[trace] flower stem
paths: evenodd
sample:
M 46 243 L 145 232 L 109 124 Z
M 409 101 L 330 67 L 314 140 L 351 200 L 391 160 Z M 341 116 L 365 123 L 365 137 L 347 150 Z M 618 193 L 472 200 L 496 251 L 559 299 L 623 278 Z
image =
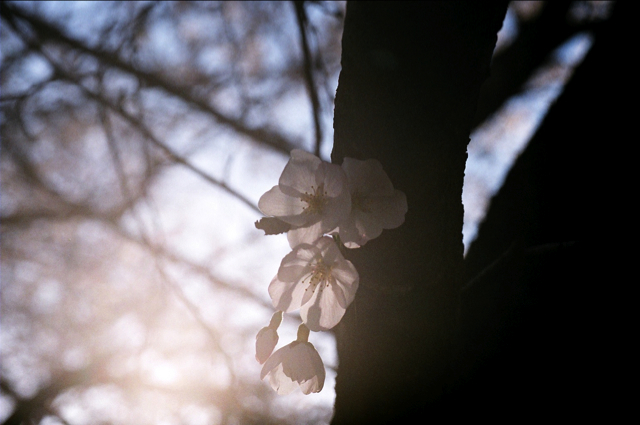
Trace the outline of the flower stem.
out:
M 268 327 L 277 330 L 282 321 L 283 313 L 282 311 L 276 311 L 273 315 L 270 321 L 270 323 Z
M 297 341 L 300 342 L 308 342 L 308 337 L 310 332 L 308 327 L 307 327 L 304 323 L 299 326 L 297 334 Z

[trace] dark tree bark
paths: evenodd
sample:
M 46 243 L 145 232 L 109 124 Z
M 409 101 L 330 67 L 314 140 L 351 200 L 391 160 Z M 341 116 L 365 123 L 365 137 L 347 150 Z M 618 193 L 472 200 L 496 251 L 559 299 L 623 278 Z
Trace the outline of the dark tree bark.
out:
M 343 38 L 342 70 L 336 99 L 333 161 L 340 164 L 344 157 L 379 159 L 395 187 L 406 193 L 409 207 L 405 222 L 399 229 L 384 231 L 381 237 L 347 254 L 360 272 L 361 285 L 355 300 L 336 330 L 339 357 L 334 424 L 359 423 L 388 423 L 439 407 L 453 376 L 451 366 L 459 290 L 463 283 L 462 205 L 461 200 L 467 144 L 480 86 L 488 75 L 491 56 L 506 9 L 506 2 L 492 4 L 448 2 L 349 2 Z
M 568 414 L 575 418 L 611 418 L 621 413 L 616 407 L 626 397 L 619 392 L 619 378 L 626 376 L 624 328 L 626 309 L 621 308 L 618 286 L 632 276 L 628 237 L 628 195 L 631 191 L 628 170 L 633 169 L 624 148 L 636 130 L 629 106 L 624 100 L 628 91 L 633 67 L 628 50 L 629 31 L 635 16 L 625 3 L 617 3 L 610 19 L 597 29 L 593 47 L 510 172 L 498 195 L 491 201 L 491 207 L 465 260 L 468 285 L 462 292 L 461 345 L 457 399 L 479 415 L 491 413 L 494 418 L 510 413 L 494 410 L 496 400 L 530 417 Z

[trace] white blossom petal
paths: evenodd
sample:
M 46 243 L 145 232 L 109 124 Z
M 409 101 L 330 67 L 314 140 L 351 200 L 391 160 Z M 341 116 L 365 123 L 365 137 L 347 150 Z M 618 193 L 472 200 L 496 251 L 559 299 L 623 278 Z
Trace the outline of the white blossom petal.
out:
M 292 189 L 299 193 L 303 193 L 309 190 L 313 186 L 318 186 L 315 173 L 322 163 L 322 160 L 314 155 L 299 149 L 295 149 L 291 151 L 291 158 L 285 167 L 279 181 L 279 185 Z
M 307 357 L 304 362 L 307 366 L 311 365 L 311 378 L 304 381 L 300 384 L 301 389 L 304 394 L 316 393 L 321 391 L 323 387 L 325 379 L 325 369 L 321 358 L 315 348 L 311 343 L 301 343 L 298 350 L 300 357 Z M 301 344 L 308 344 L 306 347 Z
M 319 255 L 322 257 L 324 262 L 330 264 L 334 264 L 340 261 L 346 261 L 343 256 L 333 238 L 329 237 L 325 237 L 316 241 L 315 245 L 319 251 Z
M 323 172 L 321 183 L 328 197 L 336 198 L 349 193 L 344 190 L 348 188 L 348 179 L 343 169 L 339 165 L 323 162 L 320 168 Z
M 282 311 L 289 312 L 299 309 L 302 305 L 302 301 L 305 291 L 303 286 L 296 281 L 290 281 L 284 282 L 275 277 L 269 286 L 269 293 L 271 297 L 274 308 Z
M 341 288 L 342 293 L 344 294 L 345 304 L 345 308 L 354 300 L 359 284 L 359 277 L 355 268 L 351 262 L 343 259 L 342 261 L 336 263 L 336 264 L 332 270 L 332 275 L 335 280 L 335 286 Z
M 275 308 L 288 312 L 299 309 L 303 321 L 310 329 L 315 331 L 331 329 L 340 321 L 349 305 L 353 300 L 358 287 L 359 277 L 354 265 L 344 258 L 332 238 L 325 236 L 316 240 L 313 245 L 309 244 L 302 244 L 293 249 L 283 260 L 277 275 L 272 281 L 269 287 L 269 292 Z
M 337 230 L 343 243 L 350 248 L 360 247 L 381 234 L 383 229 L 390 229 L 398 227 L 403 223 L 407 208 L 406 196 L 403 192 L 394 189 L 387 175 L 378 161 L 372 159 L 363 161 L 345 157 L 342 167 L 347 175 L 349 189 L 351 197 L 351 213 L 339 223 Z
M 283 363 L 288 357 L 289 352 L 291 349 L 289 344 L 288 346 L 283 347 L 272 354 L 265 363 L 261 371 L 261 379 L 263 379 L 269 374 L 269 382 L 272 388 L 280 395 L 286 395 L 293 391 L 298 386 L 292 379 L 285 374 L 283 368 Z
M 303 305 L 307 304 L 315 294 L 316 292 L 313 284 L 311 282 L 310 284 L 312 277 L 313 279 L 313 275 L 311 272 L 306 280 L 307 281 L 303 281 L 300 286 L 304 288 L 304 292 L 301 300 L 300 307 Z
M 375 213 L 376 218 L 384 229 L 391 229 L 399 227 L 404 221 L 405 215 L 408 210 L 406 196 L 403 191 L 395 190 L 391 196 L 379 197 L 374 197 L 370 198 L 369 203 L 371 210 L 376 212 Z
M 256 360 L 261 364 L 265 362 L 269 357 L 277 344 L 279 338 L 276 330 L 269 327 L 263 327 L 258 333 L 256 337 Z
M 352 235 L 356 238 L 346 240 L 354 242 L 361 246 L 365 244 L 370 240 L 374 239 L 380 236 L 383 230 L 383 222 L 377 213 L 371 213 L 358 210 L 353 210 L 350 216 L 349 223 L 352 229 Z
M 311 264 L 313 260 L 321 255 L 321 251 L 316 246 L 309 244 L 300 244 L 291 252 L 284 257 L 279 268 L 277 276 L 279 280 L 287 282 L 298 282 L 311 271 Z
M 323 234 L 327 233 L 336 227 L 344 218 L 348 216 L 351 209 L 351 198 L 346 190 L 341 196 L 334 198 L 328 198 L 324 207 L 321 219 L 322 225 L 321 229 Z
M 300 314 L 303 321 L 312 331 L 321 331 L 328 330 L 337 325 L 344 315 L 348 306 L 353 302 L 359 283 L 359 277 L 355 268 L 349 261 L 342 259 L 342 261 L 336 263 L 332 268 L 332 275 L 331 282 L 327 282 L 313 293 L 313 297 L 307 302 L 303 302 L 300 310 Z
M 387 196 L 391 195 L 395 191 L 391 182 L 379 161 L 374 159 L 370 159 L 363 161 L 352 158 L 344 158 L 342 167 L 348 178 L 348 183 L 350 191 L 359 190 L 370 195 Z
M 316 223 L 303 227 L 292 229 L 287 232 L 287 236 L 290 247 L 294 248 L 301 244 L 308 244 L 312 243 L 322 236 L 327 230 L 323 230 L 325 226 L 321 221 L 317 221 Z
M 346 310 L 337 300 L 331 288 L 324 288 L 314 293 L 312 299 L 301 307 L 300 311 L 300 315 L 303 321 L 311 331 L 325 331 L 330 329 L 337 325 L 344 315 Z
M 296 383 L 284 373 L 283 368 L 283 364 L 279 363 L 269 376 L 269 382 L 272 388 L 280 395 L 285 395 L 290 393 L 298 387 L 298 384 Z
M 265 215 L 274 217 L 292 226 L 288 233 L 288 238 L 292 249 L 301 243 L 311 243 L 324 234 L 337 227 L 340 222 L 348 215 L 351 208 L 351 201 L 346 174 L 340 166 L 328 163 L 309 153 L 299 150 L 292 150 L 291 158 L 285 167 L 277 185 L 260 197 L 258 206 Z
M 344 286 L 339 284 L 339 281 L 333 277 L 333 283 L 327 287 L 331 290 L 331 295 L 333 298 L 342 309 L 346 310 L 346 309 L 350 302 L 348 302 Z
M 337 233 L 340 237 L 340 241 L 348 248 L 358 248 L 369 240 L 366 236 L 364 229 L 359 229 L 356 225 L 357 221 L 354 213 L 351 213 L 349 217 L 340 223 L 339 227 L 330 233 L 334 234 Z
M 258 203 L 259 208 L 266 216 L 274 216 L 290 224 L 297 225 L 301 225 L 305 223 L 307 219 L 301 215 L 306 205 L 299 197 L 293 197 L 283 193 L 279 186 L 274 187 L 262 195 Z
M 282 321 L 283 311 L 276 311 L 272 316 L 269 325 L 261 329 L 256 336 L 256 360 L 262 364 L 269 358 L 279 339 L 277 332 L 278 327 Z
M 263 366 L 261 373 L 261 380 L 269 375 L 269 382 L 273 389 L 279 394 L 288 394 L 299 386 L 304 394 L 321 391 L 323 387 L 325 379 L 325 372 L 323 362 L 315 348 L 310 342 L 295 341 L 274 352 Z
M 312 267 L 313 259 L 320 255 L 320 250 L 315 246 L 308 244 L 301 244 L 283 258 L 277 275 L 272 281 L 268 288 L 273 304 L 276 309 L 288 312 L 299 309 L 302 305 L 305 288 L 302 281 L 312 274 Z

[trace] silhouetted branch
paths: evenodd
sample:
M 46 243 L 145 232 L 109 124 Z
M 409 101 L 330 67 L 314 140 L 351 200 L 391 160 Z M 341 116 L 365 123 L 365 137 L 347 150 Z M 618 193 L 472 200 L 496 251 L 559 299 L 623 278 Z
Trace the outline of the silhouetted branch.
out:
M 21 172 L 23 176 L 32 188 L 41 190 L 50 198 L 44 207 L 36 209 L 19 209 L 9 214 L 3 215 L 0 219 L 1 226 L 26 226 L 37 220 L 44 220 L 63 221 L 76 218 L 98 219 L 109 221 L 115 221 L 134 205 L 140 195 L 133 196 L 114 208 L 104 211 L 98 211 L 88 203 L 72 202 L 46 182 L 24 152 L 22 148 L 9 137 L 3 137 L 2 144 L 5 154 L 11 155 L 11 159 Z
M 301 44 L 304 60 L 303 70 L 312 106 L 315 135 L 314 151 L 316 156 L 320 156 L 320 147 L 322 139 L 322 132 L 320 120 L 320 106 L 317 91 L 314 80 L 313 73 L 313 64 L 306 33 L 307 18 L 304 6 L 304 1 L 293 1 L 294 4 L 298 26 L 301 38 Z
M 36 49 L 51 65 L 59 77 L 72 83 L 79 87 L 88 97 L 118 113 L 123 118 L 134 127 L 138 129 L 144 137 L 158 147 L 175 162 L 184 166 L 210 183 L 223 189 L 224 191 L 238 199 L 255 211 L 262 214 L 255 204 L 245 197 L 232 189 L 225 183 L 215 178 L 194 165 L 185 158 L 176 152 L 153 135 L 149 129 L 139 120 L 123 109 L 121 105 L 115 103 L 101 95 L 94 92 L 86 87 L 74 76 L 61 67 L 50 55 L 45 52 L 37 42 L 31 40 L 16 27 L 13 28 L 23 37 L 24 41 Z
M 109 118 L 105 109 L 102 104 L 99 110 L 100 120 L 102 124 L 109 149 L 114 165 L 123 196 L 127 201 L 131 199 L 131 195 L 129 191 L 126 175 L 120 156 L 115 139 L 114 140 L 113 132 Z
M 37 17 L 24 12 L 13 6 L 3 3 L 1 10 L 1 16 L 11 23 L 16 17 L 29 23 L 33 31 L 41 41 L 54 41 L 61 42 L 72 48 L 81 52 L 95 57 L 105 63 L 135 76 L 144 82 L 147 87 L 158 87 L 170 94 L 177 97 L 201 111 L 211 115 L 220 123 L 241 134 L 250 138 L 255 141 L 269 146 L 286 154 L 298 145 L 284 136 L 268 128 L 251 128 L 237 120 L 221 112 L 204 99 L 196 95 L 187 87 L 180 86 L 154 74 L 137 68 L 123 60 L 114 53 L 99 47 L 91 47 L 66 35 L 60 30 L 51 24 Z
M 211 270 L 207 267 L 196 263 L 170 250 L 164 246 L 152 242 L 147 238 L 137 237 L 119 225 L 113 222 L 106 223 L 120 236 L 145 248 L 155 257 L 161 257 L 173 263 L 181 265 L 194 272 L 204 277 L 217 287 L 237 294 L 254 302 L 268 309 L 273 309 L 271 303 L 265 301 L 252 292 L 241 286 L 229 284 L 213 274 Z
M 213 345 L 216 352 L 222 356 L 227 367 L 229 375 L 231 378 L 230 388 L 234 390 L 237 380 L 233 365 L 233 360 L 222 345 L 220 336 L 204 319 L 198 307 L 187 298 L 181 286 L 172 280 L 167 274 L 164 267 L 161 263 L 159 257 L 155 256 L 156 269 L 160 275 L 163 282 L 188 310 L 191 315 L 200 326 L 206 333 Z
M 11 388 L 10 384 L 3 379 L 2 382 L 2 389 L 15 397 L 15 406 L 13 412 L 3 423 L 3 425 L 23 425 L 33 423 L 38 423 L 47 411 L 50 403 L 55 397 L 63 391 L 74 386 L 87 384 L 95 380 L 95 372 L 105 364 L 93 363 L 82 369 L 71 372 L 63 372 L 53 378 L 50 383 L 38 390 L 32 397 L 25 399 L 19 398 Z
M 496 111 L 509 99 L 521 91 L 525 83 L 549 58 L 554 49 L 558 47 L 573 35 L 586 28 L 586 26 L 573 26 L 568 22 L 567 15 L 572 2 L 568 1 L 556 2 L 549 1 L 544 3 L 540 16 L 528 21 L 520 22 L 518 35 L 514 42 L 496 55 L 492 60 L 490 77 L 486 80 L 482 87 L 477 109 L 472 126 L 477 127 Z

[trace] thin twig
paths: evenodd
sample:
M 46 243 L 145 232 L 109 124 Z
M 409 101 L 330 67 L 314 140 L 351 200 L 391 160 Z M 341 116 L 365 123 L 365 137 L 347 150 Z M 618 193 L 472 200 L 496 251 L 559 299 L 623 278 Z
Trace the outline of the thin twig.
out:
M 320 156 L 320 147 L 322 139 L 322 130 L 320 120 L 320 105 L 317 92 L 314 81 L 313 74 L 313 64 L 307 37 L 306 32 L 307 17 L 303 1 L 294 1 L 295 11 L 301 38 L 301 46 L 303 51 L 304 63 L 304 74 L 312 106 L 315 135 L 315 142 L 314 151 L 316 156 Z
M 148 250 L 155 256 L 160 256 L 173 263 L 180 264 L 202 276 L 220 288 L 235 293 L 253 301 L 268 309 L 273 309 L 272 305 L 260 298 L 255 294 L 242 286 L 232 285 L 215 276 L 208 267 L 193 262 L 184 257 L 172 252 L 164 246 L 152 243 L 148 238 L 137 237 L 114 222 L 104 222 L 111 227 L 120 236 L 143 247 Z
M 195 95 L 186 87 L 180 86 L 152 73 L 141 70 L 126 62 L 112 52 L 97 47 L 93 48 L 88 46 L 82 42 L 66 35 L 59 29 L 47 22 L 37 17 L 24 12 L 4 2 L 0 11 L 2 16 L 10 22 L 17 17 L 29 23 L 35 34 L 42 40 L 59 41 L 78 51 L 93 56 L 107 64 L 133 75 L 144 81 L 146 87 L 157 87 L 193 106 L 197 109 L 214 117 L 218 122 L 255 141 L 269 146 L 277 150 L 287 154 L 298 145 L 285 136 L 270 129 L 264 128 L 250 128 L 236 119 L 226 115 L 211 105 L 206 100 Z
M 184 166 L 210 183 L 223 189 L 224 191 L 238 199 L 253 210 L 262 215 L 262 213 L 255 204 L 243 195 L 230 188 L 225 182 L 219 180 L 197 167 L 158 139 L 151 132 L 142 122 L 134 117 L 120 106 L 100 95 L 95 93 L 84 86 L 73 76 L 60 67 L 47 53 L 40 49 L 40 53 L 49 61 L 61 78 L 70 81 L 76 85 L 89 97 L 99 103 L 108 107 L 119 115 L 133 126 L 139 130 L 142 135 L 168 155 L 171 160 Z

